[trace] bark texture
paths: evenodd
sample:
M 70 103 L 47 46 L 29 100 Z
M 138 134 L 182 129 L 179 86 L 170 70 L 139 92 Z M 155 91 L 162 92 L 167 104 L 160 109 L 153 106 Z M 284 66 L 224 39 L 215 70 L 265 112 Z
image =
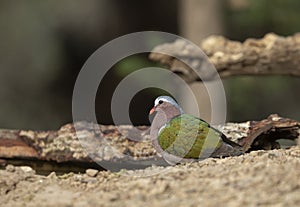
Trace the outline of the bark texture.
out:
M 218 77 L 225 78 L 232 76 L 243 75 L 285 75 L 300 76 L 300 33 L 297 33 L 292 36 L 286 37 L 279 36 L 273 33 L 269 33 L 261 39 L 256 39 L 250 38 L 242 43 L 235 41 L 229 40 L 221 36 L 211 36 L 204 40 L 200 45 L 201 48 L 208 57 L 210 61 L 215 67 L 217 72 L 211 68 L 204 54 L 201 54 L 186 41 L 178 40 L 172 43 L 160 45 L 153 49 L 149 57 L 153 60 L 166 65 L 174 72 L 179 74 L 188 82 L 203 81 L 212 80 Z M 181 61 L 173 57 L 180 57 Z
M 116 170 L 121 169 L 125 166 L 132 168 L 143 168 L 153 165 L 165 165 L 167 164 L 156 152 L 153 148 L 147 132 L 147 127 L 142 127 L 136 128 L 130 125 L 116 126 L 108 126 L 100 125 L 100 132 L 93 128 L 98 125 L 82 122 L 75 123 L 77 131 L 75 131 L 74 124 L 68 124 L 55 131 L 36 131 L 14 130 L 0 130 L 0 159 L 2 159 L 2 164 L 9 163 L 24 165 L 29 159 L 31 162 L 80 163 L 114 163 Z M 267 119 L 260 121 L 250 121 L 243 123 L 228 123 L 219 128 L 229 139 L 243 146 L 243 151 L 248 152 L 253 150 L 266 149 L 275 149 L 281 147 L 277 141 L 281 139 L 291 140 L 295 146 L 296 140 L 299 136 L 300 123 L 294 120 L 280 117 L 277 115 L 270 115 Z

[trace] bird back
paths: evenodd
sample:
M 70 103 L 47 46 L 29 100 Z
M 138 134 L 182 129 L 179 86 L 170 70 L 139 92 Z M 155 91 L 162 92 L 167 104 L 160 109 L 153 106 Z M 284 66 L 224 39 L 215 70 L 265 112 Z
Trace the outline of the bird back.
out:
M 158 142 L 162 149 L 167 152 L 182 158 L 190 158 L 194 159 L 201 158 L 205 158 L 209 157 L 215 151 L 222 146 L 222 133 L 217 130 L 213 128 L 205 121 L 188 114 L 182 114 L 171 119 L 164 127 L 160 132 L 158 136 Z

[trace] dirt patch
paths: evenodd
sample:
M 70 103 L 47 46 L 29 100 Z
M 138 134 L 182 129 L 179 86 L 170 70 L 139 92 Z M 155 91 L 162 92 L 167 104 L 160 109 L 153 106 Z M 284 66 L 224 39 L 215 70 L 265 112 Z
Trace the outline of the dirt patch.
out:
M 176 166 L 162 167 L 154 166 L 143 170 L 129 171 L 123 170 L 119 172 L 99 171 L 90 170 L 82 174 L 71 173 L 58 176 L 53 172 L 47 176 L 38 175 L 29 167 L 15 167 L 11 165 L 0 171 L 0 206 L 7 206 L 152 206 L 222 206 L 226 204 L 230 206 L 256 205 L 269 206 L 300 206 L 300 147 L 294 147 L 290 149 L 282 149 L 266 151 L 256 151 L 237 157 L 230 157 L 222 159 L 216 159 L 210 158 L 200 162 L 181 164 Z M 129 175 L 141 175 L 146 173 L 151 174 L 162 170 L 163 172 L 148 177 L 128 176 Z

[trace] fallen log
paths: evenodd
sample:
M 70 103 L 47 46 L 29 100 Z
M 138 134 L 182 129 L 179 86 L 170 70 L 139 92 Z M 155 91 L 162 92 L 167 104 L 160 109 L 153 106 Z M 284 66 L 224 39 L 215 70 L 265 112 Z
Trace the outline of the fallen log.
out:
M 146 133 L 148 127 L 136 127 L 128 125 L 119 126 L 105 125 L 98 125 L 100 130 L 100 135 L 92 126 L 96 126 L 83 122 L 75 123 L 77 131 L 75 129 L 73 124 L 66 124 L 56 131 L 9 130 L 5 129 L 0 130 L 0 157 L 2 164 L 9 163 L 17 163 L 21 165 L 26 162 L 32 166 L 35 163 L 45 163 L 61 165 L 65 163 L 68 167 L 73 163 L 80 166 L 95 167 L 95 163 L 104 164 L 111 163 L 115 165 L 115 169 L 118 170 L 126 167 L 135 168 L 143 168 L 153 165 L 168 165 L 155 151 L 150 142 Z M 218 128 L 230 139 L 240 144 L 243 148 L 245 152 L 262 149 L 267 150 L 281 147 L 278 140 L 291 140 L 295 145 L 300 133 L 300 123 L 294 120 L 280 117 L 276 115 L 271 115 L 266 119 L 259 121 L 250 121 L 243 123 L 228 123 Z M 82 144 L 78 136 L 85 139 L 90 144 L 97 147 L 97 155 L 91 155 Z M 107 146 L 113 147 L 114 151 L 108 150 Z

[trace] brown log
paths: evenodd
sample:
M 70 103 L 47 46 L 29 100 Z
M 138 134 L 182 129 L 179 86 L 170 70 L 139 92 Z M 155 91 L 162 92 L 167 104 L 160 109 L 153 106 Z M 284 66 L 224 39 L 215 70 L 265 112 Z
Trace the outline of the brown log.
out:
M 76 123 L 77 135 L 73 124 L 68 124 L 55 131 L 7 130 L 0 130 L 0 159 L 5 160 L 15 160 L 11 163 L 20 163 L 20 160 L 24 160 L 63 163 L 97 163 L 111 162 L 120 168 L 124 165 L 138 168 L 149 166 L 153 164 L 162 165 L 166 164 L 162 158 L 158 156 L 152 146 L 151 142 L 147 140 L 149 136 L 145 133 L 148 127 L 139 127 L 138 129 L 130 125 L 116 126 L 108 126 L 100 125 L 100 134 L 92 127 L 97 125 L 80 122 Z M 300 123 L 294 120 L 280 117 L 277 115 L 270 115 L 268 118 L 261 121 L 250 121 L 243 123 L 228 123 L 219 128 L 229 139 L 242 145 L 245 152 L 261 149 L 269 149 L 280 148 L 280 144 L 276 140 L 283 139 L 292 140 L 294 145 L 300 133 Z M 85 139 L 87 143 L 97 147 L 97 155 L 93 155 L 93 160 L 90 158 L 88 153 L 79 140 L 77 134 Z M 119 154 L 107 150 L 107 146 L 112 146 Z
M 0 157 L 7 158 L 17 157 L 30 158 L 37 158 L 38 154 L 35 150 L 22 140 L 20 139 L 19 134 L 20 130 L 2 130 L 4 129 L 0 130 Z
M 292 36 L 286 37 L 282 37 L 272 33 L 269 33 L 261 39 L 256 39 L 250 38 L 242 43 L 235 41 L 229 40 L 221 36 L 211 36 L 204 40 L 200 45 L 200 47 L 208 57 L 210 61 L 215 67 L 221 78 L 225 78 L 233 76 L 248 75 L 283 75 L 300 76 L 300 33 L 297 33 Z M 210 69 L 207 63 L 207 59 L 192 47 L 189 47 L 187 42 L 180 40 L 174 42 L 161 45 L 155 47 L 149 57 L 153 60 L 166 65 L 172 71 L 179 74 L 184 79 L 188 82 L 212 80 L 217 77 L 215 71 Z M 175 55 L 185 62 L 180 61 L 174 57 Z M 193 71 L 190 67 L 197 71 L 198 75 Z M 161 52 L 166 53 L 171 55 L 162 54 Z
M 298 121 L 286 118 L 281 117 L 276 114 L 272 114 L 266 119 L 259 121 L 250 121 L 243 123 L 228 123 L 224 126 L 220 128 L 223 133 L 233 141 L 243 146 L 244 152 L 247 152 L 255 150 L 268 150 L 275 149 L 283 147 L 289 147 L 290 144 L 295 145 L 297 144 L 297 140 L 300 135 L 300 124 Z M 283 144 L 288 146 L 282 146 L 277 140 L 287 140 Z M 289 140 L 293 142 L 289 142 Z

